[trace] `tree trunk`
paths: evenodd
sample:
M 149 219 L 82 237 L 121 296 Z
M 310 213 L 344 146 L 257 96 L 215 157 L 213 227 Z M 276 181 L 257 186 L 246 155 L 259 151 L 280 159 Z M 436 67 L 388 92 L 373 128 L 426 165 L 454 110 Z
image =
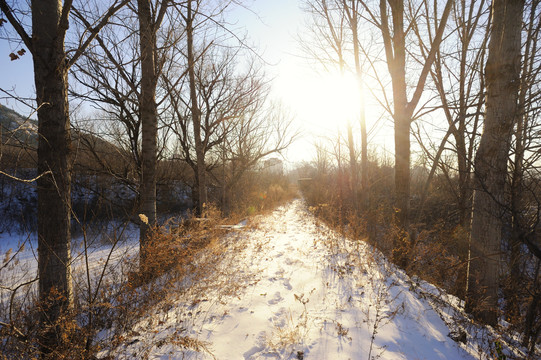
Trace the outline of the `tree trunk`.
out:
M 498 325 L 498 294 L 501 241 L 501 232 L 503 209 L 503 198 L 510 142 L 515 117 L 519 83 L 521 52 L 521 29 L 524 0 L 494 0 L 492 12 L 492 29 L 486 68 L 487 97 L 484 130 L 475 159 L 473 212 L 470 245 L 468 283 L 466 309 L 478 320 L 491 325 Z
M 195 58 L 193 48 L 193 34 L 194 30 L 193 25 L 192 0 L 188 0 L 187 5 L 186 30 L 187 42 L 188 69 L 192 119 L 194 132 L 196 157 L 196 175 L 197 179 L 196 183 L 198 196 L 197 200 L 196 209 L 197 214 L 201 216 L 204 205 L 207 201 L 206 175 L 205 154 L 201 137 L 201 112 L 198 105 L 195 75 Z
M 141 267 L 146 261 L 146 247 L 149 241 L 148 234 L 149 229 L 156 224 L 156 174 L 157 152 L 157 107 L 155 99 L 157 80 L 155 62 L 155 54 L 156 40 L 155 33 L 149 0 L 138 0 L 138 14 L 140 29 L 141 67 L 141 91 L 139 109 L 141 118 L 142 134 L 142 145 L 141 158 L 142 158 L 140 194 L 140 213 L 145 215 L 148 219 L 148 223 L 142 222 L 140 226 L 140 255 Z
M 408 105 L 405 70 L 405 59 L 406 55 L 404 25 L 404 0 L 388 1 L 391 7 L 392 29 L 392 37 L 387 16 L 387 0 L 380 0 L 380 10 L 382 18 L 382 26 L 388 69 L 391 76 L 393 98 L 394 106 L 393 110 L 395 153 L 395 195 L 394 205 L 397 224 L 401 231 L 393 240 L 393 261 L 403 268 L 407 267 L 410 248 L 412 244 L 409 234 L 410 182 L 410 137 L 411 115 Z
M 353 137 L 352 126 L 349 121 L 347 125 L 348 139 L 348 144 L 350 164 L 350 175 L 351 179 L 350 180 L 352 200 L 352 205 L 355 212 L 357 212 L 358 208 L 358 201 L 357 196 L 358 184 L 357 167 L 357 163 L 355 153 L 355 149 Z
M 370 202 L 370 193 L 368 177 L 368 142 L 366 122 L 365 111 L 365 103 L 364 98 L 361 90 L 361 107 L 360 116 L 361 138 L 361 192 L 362 190 L 361 199 L 361 203 L 362 209 L 367 210 Z M 361 89 L 362 91 L 362 84 Z
M 409 103 L 407 97 L 406 70 L 406 51 L 404 21 L 404 0 L 379 0 L 381 23 L 379 27 L 382 33 L 388 69 L 391 76 L 393 99 L 393 112 L 395 143 L 395 204 L 396 216 L 398 224 L 407 237 L 409 236 L 410 159 L 410 128 L 414 111 L 420 100 L 429 71 L 435 59 L 452 6 L 453 0 L 447 1 L 434 37 L 431 44 L 416 85 L 415 90 Z M 390 27 L 388 15 L 387 4 L 390 4 L 392 27 Z M 406 239 L 408 243 L 411 239 Z
M 523 176 L 524 166 L 523 166 L 525 147 L 525 140 L 523 133 L 527 125 L 527 116 L 524 112 L 524 101 L 526 93 L 521 88 L 517 110 L 517 124 L 515 134 L 514 165 L 510 187 L 510 199 L 512 222 L 511 227 L 509 269 L 508 280 L 504 285 L 504 291 L 506 316 L 511 322 L 515 323 L 519 319 L 520 313 L 519 303 L 521 286 L 521 242 L 520 238 L 523 231 L 525 231 L 522 213 L 523 209 Z
M 524 332 L 522 340 L 522 345 L 528 349 L 531 355 L 533 354 L 536 345 L 536 341 L 538 330 L 540 325 L 538 324 L 536 330 L 536 315 L 538 312 L 538 308 L 541 301 L 541 291 L 537 290 L 541 288 L 540 273 L 540 260 L 538 260 L 536 266 L 533 282 L 534 288 L 534 293 L 532 294 L 532 298 L 525 316 L 524 323 Z
M 352 33 L 353 48 L 354 54 L 355 68 L 360 96 L 361 96 L 359 113 L 360 117 L 359 121 L 361 130 L 361 209 L 366 210 L 368 209 L 369 192 L 368 187 L 368 157 L 367 153 L 368 149 L 367 140 L 367 132 L 365 110 L 365 104 L 363 90 L 363 77 L 360 59 L 360 51 L 358 33 L 358 6 L 360 5 L 353 0 L 351 2 L 351 11 L 348 12 L 349 16 L 349 21 Z M 344 5 L 347 9 L 347 5 L 344 1 Z
M 411 116 L 408 109 L 407 93 L 405 71 L 405 57 L 406 53 L 405 46 L 404 19 L 404 4 L 402 0 L 388 1 L 391 5 L 392 35 L 389 27 L 387 11 L 387 0 L 380 0 L 380 11 L 382 19 L 382 29 L 388 68 L 391 77 L 394 106 L 393 112 L 394 124 L 395 152 L 395 209 L 399 226 L 407 232 L 409 215 L 410 175 L 410 134 Z
M 459 92 L 458 126 L 457 130 L 451 123 L 453 119 L 448 119 L 450 124 L 457 131 L 453 131 L 456 146 L 458 167 L 458 191 L 459 195 L 458 200 L 459 222 L 463 228 L 467 228 L 470 221 L 470 215 L 471 213 L 470 202 L 471 191 L 470 186 L 470 167 L 471 159 L 467 157 L 466 138 L 467 134 L 466 123 L 466 119 L 468 107 L 467 103 L 469 92 L 466 87 L 466 79 L 469 71 L 468 58 L 470 47 L 471 36 L 469 36 L 470 29 L 467 24 L 477 23 L 472 21 L 469 17 L 468 20 L 462 19 L 459 29 L 461 42 L 460 65 Z M 465 4 L 462 2 L 462 15 L 466 14 Z M 469 11 L 470 17 L 473 12 Z
M 463 136 L 455 136 L 455 140 L 457 151 L 458 173 L 458 200 L 459 222 L 462 227 L 467 228 L 470 218 L 471 211 L 470 204 L 470 170 L 467 163 L 466 146 Z M 467 130 L 463 129 L 458 131 L 463 131 L 462 134 Z
M 40 317 L 42 332 L 40 340 L 43 352 L 49 353 L 62 342 L 62 331 L 59 323 L 62 313 L 69 310 L 73 303 L 70 244 L 71 239 L 70 228 L 70 204 L 71 168 L 69 159 L 71 139 L 67 91 L 68 79 L 68 69 L 64 45 L 64 32 L 60 27 L 62 8 L 61 2 L 33 0 L 32 5 L 33 48 L 34 74 L 38 112 L 38 173 L 51 172 L 37 180 L 38 196 L 38 254 L 39 296 L 42 309 Z
M 403 26 L 403 18 L 404 10 L 402 1 L 396 1 L 392 7 L 394 38 L 393 44 L 394 58 L 389 64 L 389 70 L 391 75 L 394 106 L 394 111 L 393 115 L 394 121 L 395 163 L 395 200 L 394 205 L 396 213 L 396 220 L 401 231 L 394 239 L 393 261 L 403 268 L 407 267 L 410 255 L 410 250 L 413 245 L 410 237 L 409 220 L 410 198 L 410 137 L 411 115 L 408 109 L 407 93 L 405 71 L 405 42 Z
M 529 10 L 529 18 L 521 72 L 520 88 L 517 105 L 516 118 L 517 123 L 515 133 L 514 164 L 510 188 L 511 192 L 511 203 L 512 229 L 510 242 L 509 271 L 504 289 L 506 308 L 506 317 L 515 322 L 520 321 L 520 303 L 523 280 L 521 272 L 522 259 L 521 244 L 521 235 L 528 230 L 523 217 L 524 205 L 523 197 L 524 187 L 524 160 L 529 133 L 531 130 L 527 102 L 528 97 L 531 97 L 531 90 L 532 76 L 536 62 L 537 40 L 535 33 L 540 29 L 535 26 L 536 21 L 538 1 L 533 1 Z

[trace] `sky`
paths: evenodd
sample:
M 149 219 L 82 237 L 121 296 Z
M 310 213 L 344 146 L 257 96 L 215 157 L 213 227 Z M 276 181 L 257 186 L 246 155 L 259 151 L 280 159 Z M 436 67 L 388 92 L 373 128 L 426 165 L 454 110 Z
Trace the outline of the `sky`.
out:
M 266 63 L 266 74 L 273 79 L 272 84 L 271 97 L 281 103 L 295 119 L 294 124 L 301 134 L 298 139 L 284 155 L 286 162 L 291 165 L 302 160 L 310 160 L 314 157 L 316 137 L 322 135 L 328 138 L 337 138 L 339 132 L 344 133 L 345 125 L 348 120 L 352 121 L 354 128 L 358 128 L 356 114 L 358 103 L 358 94 L 351 78 L 340 79 L 337 72 L 328 74 L 313 67 L 313 63 L 307 60 L 297 40 L 299 34 L 305 34 L 310 31 L 306 26 L 305 15 L 301 9 L 301 0 L 247 0 L 245 8 L 237 7 L 228 14 L 228 19 L 234 29 L 240 33 L 246 32 L 250 42 L 258 49 Z M 0 88 L 13 91 L 19 96 L 27 98 L 34 98 L 32 59 L 28 53 L 15 61 L 10 61 L 9 54 L 19 49 L 17 45 L 0 39 L 0 66 L 2 73 L 0 80 Z M 28 115 L 28 108 L 5 98 L 4 94 L 0 94 L 0 103 L 10 107 L 24 115 Z M 382 136 L 377 143 L 380 148 L 392 148 L 392 137 Z M 367 116 L 369 128 L 371 119 L 380 117 L 375 113 L 371 116 Z
M 21 48 L 18 44 L 9 42 L 1 38 L 0 43 L 0 69 L 2 75 L 0 77 L 0 88 L 11 92 L 21 97 L 29 99 L 35 98 L 34 86 L 32 57 L 28 52 L 15 61 L 10 60 L 9 54 L 17 51 Z M 6 93 L 0 93 L 0 104 L 7 106 L 24 115 L 28 115 L 29 109 L 25 106 L 12 100 L 8 100 Z M 8 26 L 6 23 L 4 26 Z
M 264 59 L 269 62 L 266 73 L 274 78 L 272 89 L 272 96 L 279 101 L 295 115 L 295 124 L 303 134 L 285 154 L 286 162 L 292 166 L 299 162 L 312 160 L 315 156 L 315 144 L 319 138 L 337 139 L 339 133 L 344 137 L 347 121 L 352 122 L 357 145 L 360 149 L 360 127 L 358 121 L 358 112 L 360 96 L 353 76 L 341 77 L 338 70 L 327 72 L 318 66 L 314 66 L 314 61 L 306 58 L 298 39 L 310 34 L 310 29 L 307 25 L 307 15 L 301 10 L 301 0 L 254 0 L 248 10 L 239 8 L 229 16 L 238 20 L 238 28 L 245 26 L 251 40 L 258 45 Z M 390 121 L 381 120 L 381 109 L 371 97 L 367 88 L 365 94 L 367 126 L 376 130 L 369 137 L 372 150 L 380 153 L 385 152 L 390 155 L 394 147 L 394 140 Z

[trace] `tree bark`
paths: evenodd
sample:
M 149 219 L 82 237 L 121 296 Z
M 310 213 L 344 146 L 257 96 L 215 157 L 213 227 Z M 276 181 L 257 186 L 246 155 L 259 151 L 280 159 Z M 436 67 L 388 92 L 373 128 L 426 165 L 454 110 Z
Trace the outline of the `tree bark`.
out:
M 540 325 L 538 323 L 536 328 L 536 316 L 537 310 L 541 303 L 541 291 L 538 290 L 541 289 L 540 269 L 541 263 L 538 258 L 537 262 L 533 280 L 534 286 L 534 293 L 532 294 L 532 298 L 527 310 L 524 321 L 524 332 L 522 340 L 522 345 L 528 349 L 530 354 L 533 354 L 536 346 L 536 340 Z
M 343 5 L 346 10 L 347 15 L 352 34 L 353 48 L 355 67 L 360 96 L 361 96 L 359 113 L 360 117 L 359 120 L 361 132 L 361 198 L 360 196 L 361 207 L 364 211 L 368 209 L 369 194 L 368 183 L 368 143 L 365 110 L 365 103 L 363 91 L 363 77 L 360 59 L 360 49 L 358 33 L 358 8 L 360 4 L 354 0 L 351 0 L 351 4 L 349 7 L 346 2 L 348 0 L 343 0 Z
M 62 6 L 60 2 L 33 0 L 32 5 L 32 26 L 33 32 L 32 47 L 38 116 L 38 175 L 50 171 L 50 174 L 43 176 L 37 180 L 38 198 L 38 253 L 39 297 L 42 308 L 40 319 L 42 330 L 40 341 L 43 353 L 51 352 L 62 340 L 62 333 L 59 322 L 62 314 L 70 309 L 73 303 L 70 243 L 71 239 L 70 228 L 70 199 L 71 185 L 70 146 L 71 142 L 68 99 L 67 95 L 68 67 L 64 46 L 65 29 L 62 29 Z
M 395 254 L 394 261 L 403 267 L 407 266 L 409 250 L 413 247 L 414 242 L 411 238 L 409 229 L 410 191 L 410 129 L 413 115 L 422 95 L 428 74 L 435 59 L 452 6 L 454 0 L 448 0 L 442 13 L 441 19 L 430 47 L 410 101 L 407 96 L 406 69 L 406 48 L 404 24 L 404 0 L 380 0 L 379 4 L 381 21 L 379 27 L 382 35 L 388 68 L 391 78 L 393 98 L 393 109 L 395 152 L 395 199 L 394 203 L 397 223 L 401 231 L 401 235 L 395 238 Z M 400 249 L 399 242 L 404 242 L 410 249 Z M 389 3 L 392 26 L 390 27 L 388 5 Z M 409 25 L 415 27 L 418 25 L 414 23 Z
M 147 217 L 148 222 L 142 222 L 140 226 L 140 247 L 141 267 L 146 261 L 147 252 L 145 248 L 148 244 L 149 238 L 149 229 L 156 224 L 156 185 L 157 141 L 157 107 L 155 97 L 157 82 L 155 59 L 156 38 L 151 11 L 150 0 L 138 0 L 138 14 L 140 29 L 141 67 L 141 80 L 140 111 L 142 131 L 142 143 L 141 160 L 142 158 L 140 197 L 140 212 Z
M 529 13 L 526 32 L 520 82 L 520 87 L 517 104 L 514 154 L 513 171 L 510 185 L 512 225 L 511 237 L 509 243 L 510 248 L 509 261 L 509 271 L 504 288 L 504 294 L 506 306 L 506 317 L 515 322 L 520 321 L 520 301 L 523 289 L 523 277 L 521 268 L 523 264 L 521 247 L 523 234 L 529 230 L 524 215 L 525 199 L 523 195 L 525 188 L 524 175 L 527 170 L 525 164 L 525 158 L 527 151 L 527 144 L 530 140 L 530 134 L 532 130 L 530 102 L 533 82 L 535 77 L 535 71 L 538 43 L 539 23 L 535 21 L 538 13 L 539 0 L 531 2 L 528 8 Z
M 511 136 L 516 115 L 516 107 L 519 85 L 521 50 L 521 29 L 524 0 L 494 0 L 492 4 L 492 22 L 493 26 L 489 46 L 489 53 L 485 70 L 487 87 L 486 114 L 484 129 L 475 159 L 473 212 L 471 230 L 466 308 L 478 320 L 491 325 L 498 325 L 498 294 L 503 206 L 503 198 Z
M 193 23 L 194 17 L 192 7 L 192 0 L 188 0 L 187 5 L 186 27 L 187 43 L 188 69 L 192 118 L 196 156 L 196 173 L 197 181 L 195 182 L 197 189 L 197 198 L 196 211 L 198 215 L 202 214 L 204 205 L 207 201 L 205 153 L 204 146 L 201 137 L 201 113 L 197 99 L 197 92 L 195 74 L 195 57 L 193 47 L 193 31 L 194 33 Z
M 357 196 L 358 184 L 357 167 L 357 163 L 355 153 L 355 147 L 353 137 L 352 125 L 349 121 L 347 125 L 348 141 L 348 145 L 350 165 L 350 181 L 352 200 L 352 205 L 355 212 L 357 212 L 358 208 L 358 201 Z
M 393 31 L 392 40 L 389 30 L 387 17 L 386 0 L 380 0 L 380 9 L 382 17 L 382 22 L 386 28 L 386 32 L 384 35 L 387 39 L 385 47 L 389 71 L 391 76 L 394 107 L 393 111 L 394 125 L 395 153 L 395 206 L 397 213 L 397 220 L 402 228 L 407 229 L 409 217 L 410 177 L 410 134 L 411 116 L 408 110 L 408 104 L 405 71 L 405 55 L 404 10 L 404 4 L 402 0 L 390 1 L 392 18 L 392 27 Z

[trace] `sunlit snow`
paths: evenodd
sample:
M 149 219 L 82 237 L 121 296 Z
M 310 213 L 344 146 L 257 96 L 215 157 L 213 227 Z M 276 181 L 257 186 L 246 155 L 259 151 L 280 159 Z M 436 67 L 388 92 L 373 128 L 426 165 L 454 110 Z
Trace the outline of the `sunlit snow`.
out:
M 449 329 L 427 300 L 416 296 L 402 271 L 397 270 L 361 241 L 346 241 L 322 225 L 307 211 L 299 199 L 289 205 L 261 218 L 254 228 L 240 232 L 228 240 L 242 245 L 223 255 L 222 270 L 207 280 L 213 286 L 197 299 L 179 295 L 178 302 L 142 320 L 133 330 L 129 344 L 111 354 L 118 358 L 185 359 L 417 359 L 471 359 L 475 358 L 448 337 Z M 173 340 L 180 335 L 196 339 L 202 345 L 198 351 L 184 349 Z

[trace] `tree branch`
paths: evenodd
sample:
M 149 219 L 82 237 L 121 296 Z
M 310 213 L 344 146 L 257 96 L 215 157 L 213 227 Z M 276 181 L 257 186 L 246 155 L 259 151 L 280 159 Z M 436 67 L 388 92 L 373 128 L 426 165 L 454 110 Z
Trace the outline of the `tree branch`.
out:
M 116 6 L 111 6 L 109 9 L 96 26 L 90 29 L 90 34 L 86 40 L 75 52 L 75 53 L 69 61 L 68 64 L 68 68 L 72 66 L 78 59 L 83 53 L 98 34 L 101 29 L 106 25 L 111 17 L 120 9 L 127 4 L 131 0 L 123 0 Z
M 452 8 L 453 0 L 448 0 L 445 7 L 442 17 L 429 53 L 426 60 L 424 65 L 412 98 L 410 102 L 408 102 L 407 107 L 409 115 L 411 116 L 419 101 L 423 92 L 424 86 L 431 67 L 434 61 L 442 39 L 444 30 L 446 26 L 449 15 Z
M 0 8 L 7 18 L 10 23 L 16 31 L 30 52 L 34 55 L 32 39 L 28 34 L 20 22 L 16 18 L 13 13 L 11 9 L 7 4 L 5 0 L 0 0 Z

